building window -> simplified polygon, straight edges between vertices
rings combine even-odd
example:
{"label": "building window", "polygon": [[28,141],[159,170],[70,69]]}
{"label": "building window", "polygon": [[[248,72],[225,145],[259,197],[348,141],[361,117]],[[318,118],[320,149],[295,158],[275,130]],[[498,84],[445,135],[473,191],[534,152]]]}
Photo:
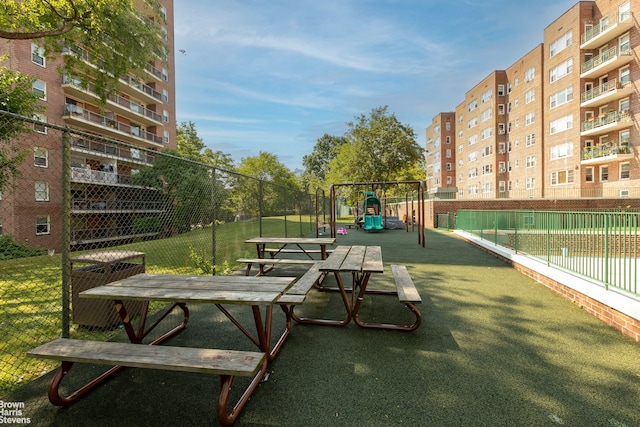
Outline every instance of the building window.
{"label": "building window", "polygon": [[162,70],[162,77],[163,81],[168,82],[169,78],[168,72],[164,67]]}
{"label": "building window", "polygon": [[570,170],[566,170],[554,172],[551,173],[551,184],[552,186],[572,184],[574,179],[574,175],[573,170],[569,169]]}
{"label": "building window", "polygon": [[527,82],[532,81],[535,77],[535,67],[531,67],[525,71],[525,82]]}
{"label": "building window", "polygon": [[35,182],[35,200],[38,201],[49,201],[49,184],[46,182]]}
{"label": "building window", "polygon": [[165,130],[164,133],[164,135],[163,139],[165,144],[168,144],[169,142],[169,131]]}
{"label": "building window", "polygon": [[32,62],[36,64],[46,68],[46,59],[44,56],[44,49],[34,44],[31,45],[32,49]]}
{"label": "building window", "polygon": [[32,89],[42,100],[46,101],[46,83],[39,80],[36,80],[32,85]]}
{"label": "building window", "polygon": [[504,96],[505,94],[505,85],[498,85],[497,88],[497,95],[500,96]]}
{"label": "building window", "polygon": [[550,133],[551,135],[568,130],[573,128],[573,119],[572,114],[565,116],[550,122]]}
{"label": "building window", "polygon": [[526,124],[527,126],[532,124],[535,123],[535,112],[531,112],[527,114],[526,114],[525,118],[526,120]]}
{"label": "building window", "polygon": [[550,44],[550,58],[554,56],[572,44],[572,30],[569,30],[559,38]]}
{"label": "building window", "polygon": [[594,182],[594,167],[587,167],[585,170],[585,182],[589,182],[590,183]]}
{"label": "building window", "polygon": [[447,185],[451,185],[453,181],[451,176],[448,176],[446,180],[447,184]]}
{"label": "building window", "polygon": [[36,216],[36,235],[41,235],[50,234],[50,217],[48,216]]}
{"label": "building window", "polygon": [[573,142],[568,142],[566,143],[551,147],[550,154],[550,160],[556,160],[562,158],[569,157],[573,155]]}
{"label": "building window", "polygon": [[169,90],[163,89],[162,94],[162,98],[164,102],[168,102],[169,100],[169,95],[168,91]]}
{"label": "building window", "polygon": [[600,169],[600,181],[603,182],[608,182],[609,170],[608,166],[601,166]]}
{"label": "building window", "polygon": [[34,149],[34,164],[36,167],[40,167],[47,168],[48,166],[48,150],[45,148],[37,147],[35,148]]}
{"label": "building window", "polygon": [[526,178],[526,188],[527,190],[531,190],[535,189],[535,178],[531,177],[527,177],[529,178]]}
{"label": "building window", "polygon": [[550,96],[550,108],[552,109],[564,104],[572,100],[573,100],[573,87],[568,87]]}
{"label": "building window", "polygon": [[36,132],[43,134],[47,134],[47,128],[43,123],[47,122],[46,116],[40,114],[36,114],[35,116],[34,114],[34,119],[38,121],[34,123],[33,127]]}
{"label": "building window", "polygon": [[169,123],[169,115],[168,111],[164,110],[163,111],[163,120],[165,123]]}
{"label": "building window", "polygon": [[535,134],[531,133],[533,134],[530,134],[526,135],[526,145],[527,147],[532,146],[535,144]]}
{"label": "building window", "polygon": [[628,180],[630,177],[630,163],[626,162],[620,164],[620,180]]}
{"label": "building window", "polygon": [[534,101],[535,99],[535,91],[533,88],[525,93],[525,104],[527,104]]}
{"label": "building window", "polygon": [[526,168],[531,168],[535,167],[536,163],[536,161],[535,156],[527,156],[526,159]]}
{"label": "building window", "polygon": [[550,82],[552,83],[564,77],[572,72],[573,65],[572,62],[572,58],[567,59],[567,60],[550,70]]}

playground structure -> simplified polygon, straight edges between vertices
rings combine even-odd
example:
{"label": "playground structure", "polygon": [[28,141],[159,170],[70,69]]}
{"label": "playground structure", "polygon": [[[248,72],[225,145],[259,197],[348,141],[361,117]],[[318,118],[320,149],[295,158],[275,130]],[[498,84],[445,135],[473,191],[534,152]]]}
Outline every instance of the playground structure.
{"label": "playground structure", "polygon": [[[405,211],[412,214],[405,220],[405,229],[408,233],[410,226],[413,231],[417,225],[418,243],[425,248],[425,231],[424,227],[425,221],[425,197],[424,182],[416,180],[409,181],[398,181],[388,182],[384,181],[372,182],[359,182],[332,184],[330,188],[329,203],[329,221],[327,222],[325,206],[325,191],[320,189],[316,189],[316,236],[320,236],[320,230],[330,229],[331,237],[337,237],[337,189],[344,187],[352,187],[355,193],[366,195],[362,204],[363,218],[362,229],[368,231],[380,231],[384,229],[387,212],[379,197],[375,196],[377,190],[383,191],[390,186],[399,186],[403,185],[408,187],[412,190],[405,192]],[[369,203],[371,208],[371,215],[366,214],[369,210]],[[322,202],[323,210],[318,209]],[[365,225],[371,229],[366,230]],[[356,221],[358,216],[356,212]],[[366,219],[368,215],[370,219]]]}
{"label": "playground structure", "polygon": [[384,224],[382,214],[382,205],[379,198],[375,196],[374,191],[368,191],[364,193],[364,201],[362,205],[362,222],[361,227],[363,230],[368,232],[373,231],[380,231],[384,230]]}

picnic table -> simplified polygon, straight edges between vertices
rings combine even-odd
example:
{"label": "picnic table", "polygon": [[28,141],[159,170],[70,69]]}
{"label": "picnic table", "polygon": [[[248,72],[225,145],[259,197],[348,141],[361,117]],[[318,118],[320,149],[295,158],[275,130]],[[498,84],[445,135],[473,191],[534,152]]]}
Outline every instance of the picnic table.
{"label": "picnic table", "polygon": [[[326,274],[333,273],[337,283],[337,288],[326,287],[317,282],[316,287],[323,291],[339,291],[347,314],[343,320],[320,319],[301,317],[294,313],[294,307],[290,308],[292,317],[296,322],[325,325],[345,326],[352,320],[359,326],[365,328],[410,331],[417,329],[421,325],[422,315],[415,305],[422,301],[411,279],[405,266],[392,265],[392,269],[396,290],[368,289],[367,287],[372,273],[384,273],[381,246],[337,246],[329,257],[317,265],[318,270]],[[404,325],[363,322],[360,318],[359,311],[366,294],[396,295],[401,302],[414,314],[415,320],[412,324]],[[345,285],[343,274],[351,275],[351,288]]]}
{"label": "picnic table", "polygon": [[[275,345],[271,347],[273,307],[295,281],[295,277],[196,276],[189,276],[143,273],[81,292],[80,297],[112,300],[119,314],[130,342],[124,343],[61,339],[48,343],[29,352],[29,356],[61,360],[62,364],[49,387],[49,398],[55,405],[64,406],[72,403],[87,392],[126,366],[200,372],[221,375],[217,414],[220,424],[229,425],[233,423],[267,372],[268,362],[274,359],[289,333],[291,324],[289,311],[282,309],[287,315],[285,330]],[[233,324],[257,346],[256,352],[164,346],[157,345],[186,328],[189,318],[188,303],[215,304]],[[101,363],[113,365],[111,369],[67,397],[60,396],[59,390],[60,384],[75,362]],[[177,307],[183,311],[182,323],[147,345],[142,344],[143,339],[154,329]],[[252,333],[223,306],[229,304],[251,306],[256,332]],[[229,395],[234,376],[253,376],[252,380],[231,411],[227,411]],[[123,303],[124,299],[144,301],[145,309],[135,329]],[[162,301],[172,303],[151,325],[146,326],[149,301]]]}
{"label": "picnic table", "polygon": [[[328,237],[320,238],[264,237],[257,237],[245,240],[245,243],[254,244],[256,245],[257,258],[240,258],[236,262],[248,264],[245,273],[248,277],[253,264],[259,264],[259,276],[271,271],[278,264],[313,264],[318,261],[325,260],[330,252],[327,246],[335,243],[336,239]],[[288,257],[292,254],[299,257]],[[266,265],[270,265],[269,267],[265,268]]]}

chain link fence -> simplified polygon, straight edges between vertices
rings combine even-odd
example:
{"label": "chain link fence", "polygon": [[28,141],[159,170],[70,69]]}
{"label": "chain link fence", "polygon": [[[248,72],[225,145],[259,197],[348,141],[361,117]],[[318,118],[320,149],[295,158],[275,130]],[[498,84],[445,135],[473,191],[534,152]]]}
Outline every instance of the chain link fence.
{"label": "chain link fence", "polygon": [[[0,400],[11,401],[13,393],[22,385],[55,368],[57,364],[25,357],[28,350],[61,336],[97,340],[126,339],[111,302],[79,298],[80,291],[142,272],[173,274],[229,274],[240,267],[234,260],[253,254],[254,248],[244,243],[247,238],[259,236],[304,236],[316,232],[315,194],[308,194],[226,170],[164,154],[151,148],[128,144],[0,112],[1,188],[0,213]],[[34,131],[28,134],[10,135],[9,130],[18,123]],[[140,314],[141,304],[127,302],[130,312]],[[164,305],[152,306],[152,313],[161,311]],[[182,320],[175,315],[176,325]]]}

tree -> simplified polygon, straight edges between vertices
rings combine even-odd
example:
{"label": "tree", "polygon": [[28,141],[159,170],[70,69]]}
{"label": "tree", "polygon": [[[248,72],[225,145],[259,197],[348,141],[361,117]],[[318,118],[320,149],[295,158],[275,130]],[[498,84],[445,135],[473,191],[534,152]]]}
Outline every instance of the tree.
{"label": "tree", "polygon": [[294,201],[300,189],[295,174],[278,161],[277,156],[264,152],[260,152],[259,156],[244,158],[237,169],[238,173],[255,179],[239,177],[233,188],[233,199],[237,210],[251,216],[258,214],[262,207],[262,215],[269,216],[285,213],[294,206],[290,202]]}
{"label": "tree", "polygon": [[[5,67],[0,67],[0,110],[22,116],[31,117],[35,114],[43,111],[43,107],[38,104],[39,96],[32,89],[32,85],[35,79]],[[28,133],[33,131],[32,123],[7,115],[0,115],[0,192],[5,188],[10,180],[19,174],[18,166],[30,152],[19,148],[18,144],[11,144],[12,139],[23,133]],[[5,57],[0,57],[1,62]]]}
{"label": "tree", "polygon": [[[66,52],[61,72],[77,79],[84,85],[91,83],[104,102],[108,93],[116,87],[119,78],[130,73],[141,76],[149,62],[166,57],[165,36],[161,26],[165,22],[162,7],[157,0],[143,0],[143,10],[136,9],[135,5],[139,3],[132,0],[3,0],[0,4],[0,38],[15,40],[38,40],[46,58],[54,57]],[[86,59],[101,66],[96,67],[86,62]]]}
{"label": "tree", "polygon": [[312,153],[303,157],[303,166],[305,166],[305,171],[303,177],[303,182],[307,188],[314,188],[318,186],[325,187],[325,179],[329,164],[338,154],[341,147],[349,141],[344,136],[338,137],[325,134],[317,140]]}
{"label": "tree", "polygon": [[198,136],[194,122],[181,122],[177,128],[177,153],[182,157],[221,168],[229,171],[234,169],[234,163],[230,154],[219,151],[214,151],[206,147],[203,140]]}
{"label": "tree", "polygon": [[[369,116],[363,115],[356,117],[356,121],[347,123],[349,129],[346,135],[351,147],[342,146],[338,155],[330,164],[330,177],[335,180],[341,177],[343,182],[353,181],[360,182],[385,181],[394,181],[408,178],[408,171],[417,170],[416,165],[423,161],[423,149],[417,144],[414,130],[408,125],[401,124],[393,114],[389,115],[386,107],[373,108]],[[411,179],[423,179],[422,175]]]}

